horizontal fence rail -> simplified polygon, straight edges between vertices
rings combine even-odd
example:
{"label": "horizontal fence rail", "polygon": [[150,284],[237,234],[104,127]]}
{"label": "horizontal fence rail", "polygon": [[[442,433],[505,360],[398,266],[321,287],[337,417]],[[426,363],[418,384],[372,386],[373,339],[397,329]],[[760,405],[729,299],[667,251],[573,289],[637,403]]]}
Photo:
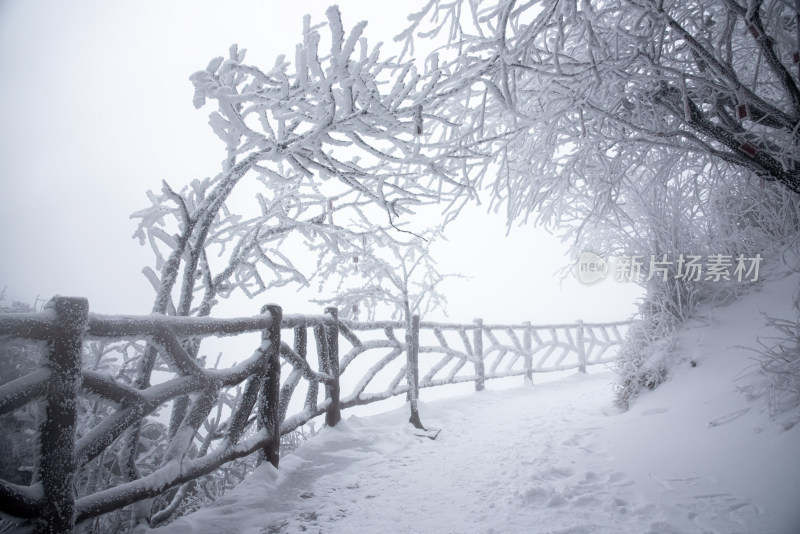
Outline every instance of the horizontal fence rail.
{"label": "horizontal fence rail", "polygon": [[[485,324],[480,318],[469,324],[421,322],[416,316],[408,323],[401,321],[358,322],[339,320],[335,307],[319,315],[283,314],[280,306],[266,305],[256,317],[228,319],[159,316],[110,316],[90,313],[86,299],[57,297],[41,313],[0,315],[0,337],[45,342],[42,361],[36,370],[0,386],[0,414],[8,414],[35,402],[40,414],[38,463],[27,486],[0,479],[0,512],[29,522],[42,532],[70,532],[78,523],[135,503],[152,502],[171,488],[180,487],[171,504],[149,513],[147,520],[154,527],[168,518],[192,481],[215,471],[228,462],[258,452],[260,458],[278,468],[280,438],[323,414],[327,425],[336,426],[343,410],[405,394],[410,403],[412,423],[422,428],[417,403],[420,389],[474,381],[476,391],[484,388],[487,380],[519,376],[532,385],[534,373],[573,369],[585,372],[587,366],[612,361],[629,323],[534,325],[530,323],[502,325]],[[100,463],[121,440],[139,440],[142,425],[169,405],[174,415],[156,467],[130,466],[126,480],[108,487],[86,484],[91,490],[76,492],[76,478]],[[84,351],[88,343],[141,343],[158,354],[159,372],[167,378],[142,388],[85,364]],[[248,358],[225,369],[207,368],[197,355],[200,339],[260,333],[261,341]],[[104,406],[95,424],[85,424],[87,398]],[[309,351],[316,349],[316,358],[309,358]]]}

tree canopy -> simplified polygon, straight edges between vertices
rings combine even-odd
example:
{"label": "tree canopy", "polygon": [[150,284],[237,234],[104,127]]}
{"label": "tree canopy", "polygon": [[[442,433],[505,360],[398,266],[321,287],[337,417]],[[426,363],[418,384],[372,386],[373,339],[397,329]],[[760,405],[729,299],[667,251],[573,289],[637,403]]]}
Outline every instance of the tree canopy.
{"label": "tree canopy", "polygon": [[646,180],[654,165],[653,151],[685,155],[682,164],[669,172],[705,172],[709,164],[721,164],[767,181],[776,181],[795,193],[800,192],[800,155],[798,126],[800,119],[800,12],[796,3],[779,0],[756,0],[743,4],[734,0],[570,0],[518,2],[514,0],[433,0],[410,18],[411,24],[400,37],[411,43],[420,37],[446,36],[450,45],[439,55],[449,54],[450,87],[443,91],[443,105],[466,115],[462,126],[477,133],[469,149],[491,154],[498,173],[491,185],[497,197],[506,201],[511,217],[525,217],[533,213],[556,222],[569,213],[561,204],[564,198],[588,201],[584,216],[593,213],[604,216],[630,182]]}

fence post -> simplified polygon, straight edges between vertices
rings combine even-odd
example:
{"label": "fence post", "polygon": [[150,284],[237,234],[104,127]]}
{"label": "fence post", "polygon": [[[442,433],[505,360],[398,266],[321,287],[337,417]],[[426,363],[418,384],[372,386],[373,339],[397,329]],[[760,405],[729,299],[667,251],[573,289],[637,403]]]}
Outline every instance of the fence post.
{"label": "fence post", "polygon": [[579,362],[579,372],[586,373],[586,356],[584,338],[584,324],[582,320],[577,320],[577,346]]}
{"label": "fence post", "polygon": [[334,307],[325,308],[325,313],[331,316],[332,320],[332,324],[326,326],[324,330],[327,343],[327,354],[328,368],[334,379],[334,384],[326,387],[330,401],[326,415],[326,424],[331,427],[335,426],[341,419],[340,406],[340,388],[339,367],[338,338],[339,334],[338,319],[338,309]]}
{"label": "fence post", "polygon": [[532,327],[530,321],[523,322],[524,327],[523,338],[523,350],[525,351],[524,358],[524,369],[525,373],[524,378],[524,383],[528,385],[533,385],[532,372]]}
{"label": "fence post", "polygon": [[480,391],[484,389],[485,385],[485,368],[483,358],[483,339],[482,335],[483,325],[483,318],[476,318],[474,321],[474,335],[473,339],[475,364],[475,371],[477,376],[475,384],[475,390]]}
{"label": "fence post", "polygon": [[270,432],[271,438],[262,451],[262,458],[271,463],[275,468],[279,467],[281,430],[280,409],[280,358],[282,309],[279,305],[269,304],[262,308],[261,313],[270,313],[272,318],[269,328],[262,333],[262,341],[269,341],[267,353],[266,379],[262,387],[261,402],[258,415],[259,419],[259,427],[265,428]]}
{"label": "fence post", "polygon": [[[307,360],[307,326],[297,326],[294,330],[294,345],[295,351],[303,360]],[[304,405],[304,409],[309,412],[315,411],[317,406],[318,392],[318,382],[314,380],[310,380],[308,385],[308,389]]]}
{"label": "fence post", "polygon": [[407,366],[406,377],[408,385],[408,394],[407,398],[410,403],[410,417],[409,421],[418,429],[425,429],[421,422],[418,410],[419,384],[419,369],[418,362],[419,340],[419,315],[412,315],[411,322],[407,327],[406,334],[407,360]]}
{"label": "fence post", "polygon": [[75,441],[77,422],[78,395],[82,381],[82,341],[88,322],[89,303],[85,298],[55,297],[46,305],[56,313],[57,327],[47,355],[46,366],[51,370],[51,377],[46,386],[43,421],[40,428],[40,457],[38,471],[41,476],[44,497],[38,532],[72,532],[76,520],[74,479],[76,474]]}

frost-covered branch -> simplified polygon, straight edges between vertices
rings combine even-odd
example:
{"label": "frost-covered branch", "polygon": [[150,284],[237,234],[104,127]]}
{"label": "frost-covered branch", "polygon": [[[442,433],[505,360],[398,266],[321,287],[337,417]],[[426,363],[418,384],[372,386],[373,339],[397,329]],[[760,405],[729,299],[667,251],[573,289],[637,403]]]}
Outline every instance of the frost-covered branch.
{"label": "frost-covered branch", "polygon": [[[765,255],[797,237],[800,184],[800,22],[797,3],[773,0],[742,3],[734,0],[580,0],[516,2],[512,0],[433,0],[411,17],[409,26],[399,37],[409,48],[420,39],[439,39],[435,59],[448,74],[439,86],[434,108],[449,120],[447,141],[463,154],[483,159],[485,174],[472,170],[493,193],[493,207],[505,207],[509,221],[541,223],[557,230],[577,253],[588,250],[599,254],[678,258],[680,254]],[[658,334],[669,335],[676,323],[689,318],[700,301],[723,301],[742,290],[734,285],[677,280],[677,264],[663,277],[654,277],[646,265],[643,274],[648,295],[640,310],[645,324],[635,330],[630,352],[632,367]],[[643,381],[624,370],[622,382],[636,386]]]}
{"label": "frost-covered branch", "polygon": [[[337,6],[327,10],[324,24],[313,25],[309,16],[303,20],[302,39],[290,57],[280,55],[271,67],[247,64],[245,51],[233,45],[226,57],[218,57],[190,77],[195,89],[194,104],[198,109],[209,106],[209,125],[225,146],[220,172],[178,189],[164,182],[160,192],[148,192],[151,205],[132,216],[140,222],[135,236],[152,247],[156,264],[143,270],[156,293],[152,312],[162,315],[207,317],[218,302],[237,293],[253,298],[271,288],[292,284],[308,286],[315,273],[289,252],[290,248],[309,244],[319,253],[350,249],[353,234],[346,223],[356,213],[400,229],[420,207],[437,202],[454,206],[473,195],[473,180],[467,171],[473,160],[461,158],[464,166],[456,171],[444,163],[456,150],[440,143],[442,126],[429,136],[427,124],[448,124],[430,105],[444,72],[432,63],[422,72],[411,62],[383,56],[380,47],[370,47],[363,35],[365,21],[346,29]],[[207,376],[199,361],[200,341],[162,332],[150,335],[133,386],[146,390],[158,357],[183,373]],[[194,411],[200,398],[183,397],[174,402],[170,435],[176,440],[182,424]],[[126,468],[132,479],[139,476],[134,465],[140,429],[133,427],[127,438]],[[242,413],[233,435],[241,434]]]}
{"label": "frost-covered branch", "polygon": [[756,9],[742,6],[731,0],[697,0],[689,2],[644,0],[529,2],[521,6],[507,0],[477,1],[461,0],[454,2],[433,1],[411,18],[412,24],[401,36],[410,43],[421,35],[447,38],[450,45],[437,52],[437,57],[448,57],[450,91],[441,103],[454,122],[460,122],[463,131],[474,128],[483,134],[465,145],[465,136],[456,140],[463,148],[492,154],[486,163],[498,172],[490,182],[498,199],[505,201],[512,217],[525,217],[533,213],[545,221],[559,221],[559,198],[572,198],[570,187],[586,187],[598,193],[595,205],[613,204],[613,197],[603,192],[624,188],[626,177],[637,173],[642,163],[620,161],[628,155],[644,157],[650,149],[665,146],[683,155],[692,169],[715,163],[737,168],[800,193],[800,116],[797,63],[797,19],[795,6],[776,0],[759,2]]}
{"label": "frost-covered branch", "polygon": [[387,310],[394,319],[401,319],[408,322],[413,314],[424,314],[436,308],[444,309],[446,300],[436,287],[444,280],[458,275],[440,273],[430,250],[431,243],[442,237],[448,218],[437,229],[420,231],[421,235],[405,239],[399,238],[393,228],[371,225],[362,212],[347,248],[325,251],[321,254],[318,269],[321,274],[320,290],[327,287],[334,296],[317,300],[320,304],[333,305],[341,310],[341,318],[357,320],[361,310],[365,309],[370,320],[374,319],[377,311]]}

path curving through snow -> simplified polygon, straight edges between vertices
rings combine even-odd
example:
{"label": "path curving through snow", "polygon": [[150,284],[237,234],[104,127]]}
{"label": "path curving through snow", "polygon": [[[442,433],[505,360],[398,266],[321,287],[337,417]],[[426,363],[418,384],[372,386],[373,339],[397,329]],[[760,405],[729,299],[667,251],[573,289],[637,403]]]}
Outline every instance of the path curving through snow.
{"label": "path curving through snow", "polygon": [[435,442],[409,432],[407,408],[367,417],[346,417],[336,428],[327,428],[292,454],[282,458],[280,471],[266,465],[220,501],[153,532],[158,534],[431,533],[440,534],[588,533],[685,534],[797,534],[800,524],[800,423],[788,429],[767,417],[763,399],[748,400],[740,390],[759,378],[750,352],[740,346],[757,347],[756,337],[775,334],[763,328],[762,310],[774,316],[792,317],[788,296],[797,288],[800,274],[769,283],[727,308],[714,309],[680,333],[669,381],[641,397],[626,414],[612,409],[612,371],[596,366],[586,375],[574,374],[546,383],[497,391],[491,381],[483,392],[420,404],[423,423],[443,430]]}
{"label": "path curving through snow", "polygon": [[[668,417],[676,408],[648,407],[620,415],[611,410],[610,371],[595,372],[531,387],[486,392],[423,404],[424,422],[444,429],[436,441],[411,435],[407,427],[405,409],[366,418],[350,417],[319,435],[293,454],[283,458],[279,472],[267,465],[220,502],[158,530],[164,534],[213,533],[218,534],[349,533],[599,533],[782,532],[764,503],[730,489],[718,474],[659,464],[659,458],[648,458],[649,450],[640,450],[636,458],[617,456],[628,451],[617,444],[638,423]],[[631,443],[648,443],[642,436],[631,436]],[[650,463],[652,470],[643,473],[637,466]]]}

